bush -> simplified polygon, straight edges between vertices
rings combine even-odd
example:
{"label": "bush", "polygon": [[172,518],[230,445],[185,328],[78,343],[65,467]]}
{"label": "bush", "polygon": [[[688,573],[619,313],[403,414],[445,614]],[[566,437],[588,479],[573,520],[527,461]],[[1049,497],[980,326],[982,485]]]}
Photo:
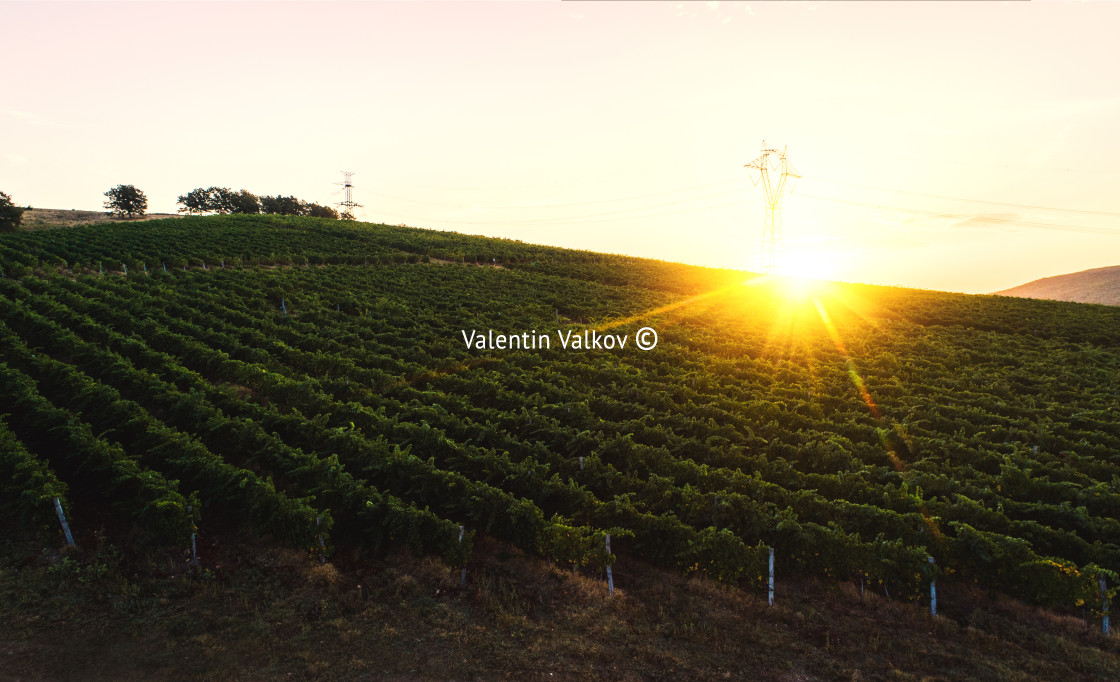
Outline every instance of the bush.
{"label": "bush", "polygon": [[19,229],[22,219],[22,215],[25,209],[15,205],[8,194],[0,191],[0,232],[13,232]]}

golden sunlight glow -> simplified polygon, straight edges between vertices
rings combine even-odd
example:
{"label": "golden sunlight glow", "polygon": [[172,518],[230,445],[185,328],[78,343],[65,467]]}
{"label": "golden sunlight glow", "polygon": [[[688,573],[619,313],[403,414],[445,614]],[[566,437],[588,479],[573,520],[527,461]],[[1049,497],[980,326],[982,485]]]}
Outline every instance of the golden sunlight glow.
{"label": "golden sunlight glow", "polygon": [[802,277],[782,276],[775,278],[776,290],[787,303],[800,304],[808,303],[822,288],[823,283],[817,280]]}
{"label": "golden sunlight glow", "polygon": [[833,258],[831,254],[815,251],[796,249],[797,250],[787,249],[778,259],[776,274],[786,277],[808,279],[831,279],[833,275]]}

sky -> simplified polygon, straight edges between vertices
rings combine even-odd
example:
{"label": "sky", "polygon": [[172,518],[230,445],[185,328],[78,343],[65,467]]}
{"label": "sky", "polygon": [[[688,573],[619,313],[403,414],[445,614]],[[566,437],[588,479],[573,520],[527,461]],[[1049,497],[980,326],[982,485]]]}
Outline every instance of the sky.
{"label": "sky", "polygon": [[342,202],[341,171],[351,171],[362,220],[498,236],[545,244],[757,271],[761,261],[765,203],[746,166],[760,156],[763,143],[783,151],[800,177],[782,202],[781,272],[824,278],[983,294],[1041,278],[1120,262],[1120,3],[642,2],[15,2],[0,0],[0,64],[5,64],[0,100],[0,188],[21,205],[98,210],[111,186],[133,183],[147,194],[151,212],[175,212],[177,197],[198,186],[223,186],[326,203]]}

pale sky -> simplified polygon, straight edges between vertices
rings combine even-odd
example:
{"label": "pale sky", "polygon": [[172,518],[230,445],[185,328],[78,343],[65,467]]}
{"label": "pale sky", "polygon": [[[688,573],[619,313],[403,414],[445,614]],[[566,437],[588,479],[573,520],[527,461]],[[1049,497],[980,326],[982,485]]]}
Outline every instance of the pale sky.
{"label": "pale sky", "polygon": [[1120,262],[1120,3],[885,3],[459,2],[113,3],[1,2],[0,187],[22,205],[100,210],[104,191],[120,182],[144,189],[152,212],[175,212],[177,197],[196,187],[217,185],[326,203],[340,202],[340,170],[353,171],[360,218],[708,265],[758,270],[764,207],[745,165],[759,156],[762,141],[785,148],[802,178],[784,202],[785,269],[835,279],[971,292],[989,292],[1045,277]]}

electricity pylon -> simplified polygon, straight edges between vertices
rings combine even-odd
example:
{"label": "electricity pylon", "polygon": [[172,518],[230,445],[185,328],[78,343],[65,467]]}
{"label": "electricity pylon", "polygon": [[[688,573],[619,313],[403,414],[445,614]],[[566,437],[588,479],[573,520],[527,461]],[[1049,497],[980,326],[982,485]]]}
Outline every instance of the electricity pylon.
{"label": "electricity pylon", "polygon": [[352,209],[363,206],[352,201],[352,187],[351,176],[355,173],[343,171],[344,179],[342,183],[344,190],[344,200],[336,205],[343,209],[339,217],[344,220],[355,220]]}
{"label": "electricity pylon", "polygon": [[751,169],[752,182],[757,186],[761,180],[766,206],[760,260],[760,265],[764,273],[773,274],[776,267],[776,253],[781,241],[781,203],[786,191],[792,191],[791,179],[797,179],[801,177],[788,159],[786,148],[780,150],[768,148],[763,140],[761,157],[744,166]]}

